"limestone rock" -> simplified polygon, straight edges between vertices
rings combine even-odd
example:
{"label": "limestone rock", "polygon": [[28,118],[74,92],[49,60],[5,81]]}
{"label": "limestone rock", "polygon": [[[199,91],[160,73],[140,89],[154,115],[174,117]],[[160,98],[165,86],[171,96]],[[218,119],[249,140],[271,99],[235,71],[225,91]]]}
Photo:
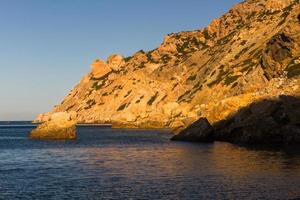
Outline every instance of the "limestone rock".
{"label": "limestone rock", "polygon": [[183,141],[202,142],[213,142],[214,140],[214,134],[213,136],[214,131],[213,127],[210,124],[207,119],[203,118],[200,118],[200,119],[192,124],[184,130],[182,131],[178,134],[172,137],[171,140],[178,141]]}
{"label": "limestone rock", "polygon": [[92,65],[92,74],[95,78],[99,78],[104,76],[110,72],[111,72],[111,68],[103,61],[99,60],[95,60]]}
{"label": "limestone rock", "polygon": [[[38,117],[36,121],[47,121],[52,114],[60,112],[76,112],[78,121],[83,122],[108,123],[115,124],[125,127],[144,128],[171,128],[180,131],[199,118],[205,118],[212,124],[225,120],[236,113],[242,108],[263,99],[271,99],[279,95],[300,96],[300,67],[299,63],[300,53],[300,6],[298,1],[280,0],[247,0],[232,7],[227,13],[215,20],[207,28],[168,34],[158,48],[148,51],[141,50],[126,58],[119,55],[111,55],[106,62],[98,60],[93,64],[92,73],[87,74],[72,90],[59,105],[54,107],[52,111]],[[295,112],[290,120],[297,121],[297,116]]]}
{"label": "limestone rock", "polygon": [[121,68],[125,63],[123,56],[116,54],[112,54],[114,55],[109,56],[107,60],[107,62],[110,68],[115,71],[119,71]]}
{"label": "limestone rock", "polygon": [[266,8],[273,11],[280,10],[286,7],[292,3],[294,1],[292,0],[267,0],[266,3]]}
{"label": "limestone rock", "polygon": [[76,139],[76,124],[77,122],[75,118],[76,118],[74,113],[58,112],[60,113],[54,113],[49,120],[43,123],[31,132],[30,137],[32,139],[38,139],[57,140],[61,140]]}

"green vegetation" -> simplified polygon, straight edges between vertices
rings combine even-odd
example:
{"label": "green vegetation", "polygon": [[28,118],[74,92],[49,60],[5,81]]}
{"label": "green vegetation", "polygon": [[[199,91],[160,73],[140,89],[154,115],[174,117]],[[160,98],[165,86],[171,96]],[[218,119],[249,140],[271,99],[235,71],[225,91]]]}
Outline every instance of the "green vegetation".
{"label": "green vegetation", "polygon": [[128,62],[134,57],[130,56],[125,58],[124,59],[125,62]]}
{"label": "green vegetation", "polygon": [[219,67],[220,71],[218,75],[215,80],[208,84],[207,83],[208,87],[212,87],[214,85],[218,84],[222,81],[224,76],[228,74],[228,71],[224,71],[224,65],[222,65]]}
{"label": "green vegetation", "polygon": [[71,105],[65,109],[67,110],[65,111],[70,111],[75,105],[75,104]]}
{"label": "green vegetation", "polygon": [[102,88],[106,83],[106,81],[102,81],[99,85],[99,82],[95,82],[92,87],[93,88],[96,90],[98,90]]}
{"label": "green vegetation", "polygon": [[248,41],[244,40],[240,43],[241,46],[242,44],[242,46],[246,44],[247,42]]}
{"label": "green vegetation", "polygon": [[175,83],[172,88],[172,92],[174,90],[179,83]]}
{"label": "green vegetation", "polygon": [[223,45],[228,43],[234,36],[236,32],[234,31],[230,33],[226,36],[218,40],[217,42],[219,45]]}
{"label": "green vegetation", "polygon": [[211,78],[216,72],[216,70],[214,70],[210,76]]}
{"label": "green vegetation", "polygon": [[278,27],[279,26],[283,25],[286,21],[286,20],[290,13],[288,12],[284,12],[280,17],[283,19],[278,23]]}
{"label": "green vegetation", "polygon": [[191,100],[196,93],[200,90],[202,89],[203,85],[199,82],[195,85],[194,86],[192,90],[189,95],[189,99]]}
{"label": "green vegetation", "polygon": [[152,105],[157,98],[159,93],[157,91],[154,96],[153,95],[147,103],[148,105]]}
{"label": "green vegetation", "polygon": [[296,76],[300,75],[300,63],[296,63],[295,61],[292,61],[285,70],[287,72],[287,76],[288,78],[292,78]]}
{"label": "green vegetation", "polygon": [[106,74],[106,75],[99,78],[92,77],[91,80],[95,81],[92,86],[93,89],[97,90],[101,89],[105,84],[106,86],[106,83],[108,79],[108,77],[110,73]]}
{"label": "green vegetation", "polygon": [[176,46],[177,50],[177,52],[184,54],[186,53],[185,50],[189,45],[189,42],[187,41],[185,41],[182,45],[178,45]]}
{"label": "green vegetation", "polygon": [[172,58],[168,55],[166,54],[162,56],[162,60],[164,64],[168,63],[171,59]]}
{"label": "green vegetation", "polygon": [[197,63],[192,63],[189,67],[197,66]]}
{"label": "green vegetation", "polygon": [[211,37],[209,34],[207,29],[206,28],[203,32],[203,34],[206,40],[207,38],[207,40],[212,38]]}
{"label": "green vegetation", "polygon": [[192,92],[189,90],[185,92],[185,93],[178,97],[177,102],[182,102],[185,96],[186,96]]}
{"label": "green vegetation", "polygon": [[294,3],[290,5],[283,9],[283,13],[280,17],[283,19],[279,22],[278,26],[280,26],[286,22],[286,20],[290,13],[294,5],[297,4],[297,1],[294,1]]}
{"label": "green vegetation", "polygon": [[231,88],[235,88],[238,84],[238,82],[235,82],[231,87]]}
{"label": "green vegetation", "polygon": [[187,81],[194,81],[197,77],[196,73],[195,75],[190,75],[192,76],[188,77]]}
{"label": "green vegetation", "polygon": [[140,69],[146,68],[145,67],[145,63],[147,62],[143,62],[137,67]]}
{"label": "green vegetation", "polygon": [[[159,63],[159,61],[155,61],[152,56],[151,53],[154,51],[151,51],[146,54],[146,55],[149,62],[154,63]],[[145,64],[144,62],[143,65]]]}
{"label": "green vegetation", "polygon": [[226,86],[227,84],[227,86],[236,81],[240,76],[241,75],[231,76],[233,75],[229,75],[225,78],[224,82]]}
{"label": "green vegetation", "polygon": [[256,14],[258,12],[254,11],[252,12],[247,16],[247,20],[249,20],[253,18]]}
{"label": "green vegetation", "polygon": [[86,102],[87,106],[83,109],[86,109],[84,110],[89,109],[95,105],[96,103],[94,99],[91,99]]}
{"label": "green vegetation", "polygon": [[126,95],[123,97],[125,98],[129,96],[131,94],[132,90],[128,91]]}
{"label": "green vegetation", "polygon": [[125,109],[127,107],[127,103],[125,103],[120,106],[119,107],[117,110],[117,111],[121,111]]}
{"label": "green vegetation", "polygon": [[247,47],[243,49],[236,55],[235,56],[234,58],[237,59],[239,59],[241,55],[242,55],[246,52],[248,51],[249,47]]}

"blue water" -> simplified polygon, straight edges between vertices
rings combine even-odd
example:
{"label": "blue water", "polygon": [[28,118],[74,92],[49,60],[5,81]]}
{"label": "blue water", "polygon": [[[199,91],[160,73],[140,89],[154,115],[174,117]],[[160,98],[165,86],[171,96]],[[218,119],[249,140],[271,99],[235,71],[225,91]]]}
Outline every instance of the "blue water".
{"label": "blue water", "polygon": [[300,197],[300,152],[294,151],[251,149],[226,143],[204,144],[194,144],[169,141],[170,133],[166,130],[128,130],[104,128],[80,127],[78,131],[78,139],[74,141],[32,141],[27,138],[31,128],[0,128],[0,199],[58,199],[194,199],[294,199]]}

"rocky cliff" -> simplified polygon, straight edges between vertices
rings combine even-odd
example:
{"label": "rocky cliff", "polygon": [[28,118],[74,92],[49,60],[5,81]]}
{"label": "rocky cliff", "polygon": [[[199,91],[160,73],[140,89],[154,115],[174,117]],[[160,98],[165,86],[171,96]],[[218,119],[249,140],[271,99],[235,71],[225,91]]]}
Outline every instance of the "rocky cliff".
{"label": "rocky cliff", "polygon": [[83,77],[79,83],[51,112],[39,115],[36,121],[45,121],[54,113],[65,111],[77,113],[77,118],[80,122],[111,123],[116,126],[149,128],[158,127],[170,127],[180,130],[202,117],[206,117],[211,124],[228,117],[241,108],[259,100],[284,95],[296,96],[300,94],[299,82],[300,66],[300,11],[299,0],[249,0],[236,5],[220,18],[213,20],[207,28],[199,30],[168,34],[158,48],[148,52],[141,50],[129,57],[124,58],[120,55],[112,55],[106,61],[98,60],[93,62],[91,72]]}

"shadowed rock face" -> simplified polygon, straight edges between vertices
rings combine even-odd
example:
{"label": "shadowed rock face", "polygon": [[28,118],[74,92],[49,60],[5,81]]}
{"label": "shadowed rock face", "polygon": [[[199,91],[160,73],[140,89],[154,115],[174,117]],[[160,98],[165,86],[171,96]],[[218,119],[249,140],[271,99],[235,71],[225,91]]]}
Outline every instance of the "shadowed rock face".
{"label": "shadowed rock face", "polygon": [[59,112],[76,112],[78,121],[89,123],[109,123],[120,127],[143,128],[173,128],[181,131],[200,118],[205,118],[212,124],[223,119],[255,101],[271,98],[281,95],[296,96],[300,91],[299,86],[300,82],[300,28],[299,17],[300,9],[299,0],[250,0],[236,5],[221,17],[214,20],[206,29],[168,34],[159,47],[148,52],[141,50],[126,58],[114,54],[105,61],[98,61],[93,64],[92,71],[85,76],[64,99],[61,103],[48,113],[40,115],[35,121],[46,121],[53,114]]}
{"label": "shadowed rock face", "polygon": [[214,124],[215,130],[215,139],[218,140],[227,141],[235,143],[258,144],[300,144],[300,98],[291,96],[279,96],[278,99],[260,101],[252,104],[247,107],[243,108],[235,114],[224,121]]}
{"label": "shadowed rock face", "polygon": [[75,116],[69,113],[61,112],[60,113],[56,113],[52,115],[49,121],[45,122],[39,126],[31,132],[30,137],[32,139],[36,139],[57,140],[63,140],[76,139],[76,123]]}
{"label": "shadowed rock face", "polygon": [[275,36],[267,43],[267,47],[264,51],[262,58],[262,65],[266,75],[268,79],[276,78],[281,76],[284,74],[284,70],[285,68],[292,58],[292,53],[293,43],[292,39],[283,33],[282,33]]}
{"label": "shadowed rock face", "polygon": [[202,118],[195,122],[184,130],[182,131],[178,134],[172,137],[171,140],[178,141],[184,141],[203,142],[213,142],[214,140],[214,136],[213,134],[214,130],[206,118]]}
{"label": "shadowed rock face", "polygon": [[[177,135],[172,138],[176,140],[197,142],[218,141],[224,141],[233,143],[246,144],[286,145],[295,144],[300,145],[300,98],[291,96],[281,96],[276,99],[267,99],[256,102],[242,108],[237,112],[228,117],[227,119],[214,123],[212,127],[208,124],[207,120],[202,119],[189,127]],[[188,132],[192,132],[192,134],[185,134]],[[210,127],[208,128],[202,128],[204,127]]]}

